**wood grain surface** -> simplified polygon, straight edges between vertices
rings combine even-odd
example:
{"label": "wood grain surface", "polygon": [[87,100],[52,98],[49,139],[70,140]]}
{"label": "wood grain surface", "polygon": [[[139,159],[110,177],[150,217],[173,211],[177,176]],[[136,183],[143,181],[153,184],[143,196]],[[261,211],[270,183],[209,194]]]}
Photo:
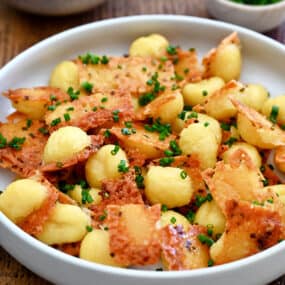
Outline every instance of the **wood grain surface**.
{"label": "wood grain surface", "polygon": [[[19,53],[41,40],[47,37],[73,27],[83,24],[109,18],[131,15],[142,14],[175,14],[190,15],[202,17],[209,17],[205,7],[204,0],[107,0],[103,5],[87,12],[76,15],[61,17],[46,17],[22,13],[0,3],[0,67],[1,67]],[[45,285],[50,283],[38,277],[21,265],[11,257],[0,246],[0,285]],[[285,44],[285,23],[279,27],[265,34]],[[285,285],[285,278],[281,278],[271,283],[271,285]]]}

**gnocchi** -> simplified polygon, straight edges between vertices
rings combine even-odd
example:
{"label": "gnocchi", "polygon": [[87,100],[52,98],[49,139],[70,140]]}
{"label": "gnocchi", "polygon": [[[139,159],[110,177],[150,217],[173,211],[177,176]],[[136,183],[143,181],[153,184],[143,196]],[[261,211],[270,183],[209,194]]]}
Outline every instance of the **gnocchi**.
{"label": "gnocchi", "polygon": [[109,243],[110,238],[109,235],[108,231],[98,229],[94,229],[86,235],[82,241],[80,248],[80,252],[79,257],[86,260],[103,264],[107,265],[116,266],[116,267],[121,266],[121,265],[114,261],[114,259],[110,250]]}
{"label": "gnocchi", "polygon": [[119,168],[120,164],[124,166],[124,167],[128,167],[128,160],[125,152],[120,147],[117,153],[113,153],[113,151],[116,147],[116,145],[109,144],[104,146],[100,148],[98,152],[90,156],[86,164],[85,168],[86,178],[89,184],[93,187],[100,187],[103,180],[106,179],[112,179],[119,178],[122,173]]}
{"label": "gnocchi", "polygon": [[44,163],[49,164],[47,163],[57,162],[61,163],[71,158],[78,153],[91,144],[91,138],[83,131],[79,128],[71,126],[66,126],[68,127],[63,127],[52,133],[48,140],[43,153],[43,159]]}
{"label": "gnocchi", "polygon": [[[50,76],[49,86],[10,90],[4,93],[17,111],[7,117],[7,122],[0,123],[0,167],[9,169],[18,175],[18,179],[10,184],[0,196],[0,211],[23,230],[43,242],[64,252],[92,262],[119,267],[149,266],[161,261],[165,270],[188,270],[226,263],[254,254],[275,244],[285,236],[285,187],[279,174],[275,169],[285,172],[284,96],[269,98],[268,90],[262,85],[255,83],[246,84],[238,81],[242,70],[241,44],[237,33],[232,33],[200,61],[198,52],[193,48],[187,50],[171,44],[164,35],[154,34],[138,37],[130,44],[128,56],[101,56],[88,52],[73,59],[63,61],[54,68]],[[274,165],[269,164],[273,156]]]}
{"label": "gnocchi", "polygon": [[43,242],[50,245],[55,244],[60,244],[76,242],[81,241],[87,232],[86,228],[90,223],[90,218],[77,206],[57,203],[49,218],[46,222],[43,227],[43,231],[36,237]]}
{"label": "gnocchi", "polygon": [[183,179],[181,176],[182,169],[171,167],[151,166],[148,171],[145,178],[145,193],[147,197],[152,204],[156,204],[158,203],[166,205],[168,208],[172,208],[181,206],[186,205],[190,202],[193,192],[191,181],[191,177],[187,176]]}

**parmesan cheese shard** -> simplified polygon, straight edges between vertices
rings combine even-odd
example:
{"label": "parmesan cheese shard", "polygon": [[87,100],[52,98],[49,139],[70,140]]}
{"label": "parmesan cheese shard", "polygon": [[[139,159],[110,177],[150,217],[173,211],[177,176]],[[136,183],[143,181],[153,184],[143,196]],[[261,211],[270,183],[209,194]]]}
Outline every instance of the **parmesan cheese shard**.
{"label": "parmesan cheese shard", "polygon": [[176,74],[181,81],[179,82],[179,86],[182,87],[188,82],[197,82],[201,80],[202,80],[202,69],[199,63],[197,53],[195,49],[192,49],[188,51],[177,48],[176,51],[177,51],[177,55],[171,56],[172,61],[176,61],[178,62],[174,65]]}
{"label": "parmesan cheese shard", "polygon": [[161,248],[160,243],[160,232],[157,226],[157,224],[160,218],[160,205],[156,205],[151,207],[147,207],[143,205],[128,204],[123,206],[113,205],[109,205],[107,208],[107,223],[110,235],[110,248],[115,260],[119,263],[127,266],[134,265],[148,265],[157,263],[159,261]]}
{"label": "parmesan cheese shard", "polygon": [[93,92],[109,92],[114,89],[121,89],[129,92],[134,96],[138,96],[149,91],[153,88],[146,83],[156,72],[158,75],[158,79],[161,84],[162,85],[170,89],[173,83],[171,79],[175,75],[173,64],[169,61],[163,63],[159,60],[149,57],[145,58],[141,57],[110,57],[108,64],[84,64],[79,60],[75,61],[79,68],[80,83],[89,82],[93,85]]}
{"label": "parmesan cheese shard", "polygon": [[9,117],[7,123],[0,123],[0,133],[6,140],[7,144],[2,146],[0,149],[0,165],[2,168],[6,168],[10,170],[21,177],[28,177],[34,174],[36,170],[40,167],[44,147],[48,137],[40,131],[45,129],[44,123],[38,120],[30,120],[24,116],[18,113],[16,113]]}
{"label": "parmesan cheese shard", "polygon": [[[129,121],[133,116],[133,108],[131,96],[127,91],[115,91],[113,90],[109,93],[99,93],[88,96],[81,95],[78,99],[71,102],[64,103],[56,107],[54,111],[47,112],[44,118],[46,123],[51,131],[53,131],[63,126],[75,126],[80,128],[85,131],[96,128],[110,125],[122,118]],[[115,114],[118,119],[114,118]],[[56,119],[57,123],[55,125]]]}
{"label": "parmesan cheese shard", "polygon": [[211,257],[217,265],[233,261],[252,255],[276,244],[282,237],[281,218],[278,212],[272,210],[258,205],[253,205],[245,201],[227,200],[225,207],[225,213],[227,221],[225,231],[219,240],[211,247],[210,252]]}
{"label": "parmesan cheese shard", "polygon": [[168,270],[182,270],[202,268],[208,266],[209,256],[209,249],[207,245],[201,243],[197,237],[201,234],[206,234],[206,229],[202,226],[192,225],[188,231],[184,231],[183,227],[180,225],[175,226],[171,225],[168,225],[161,230],[162,240],[161,244],[162,248],[162,259],[165,266]]}
{"label": "parmesan cheese shard", "polygon": [[50,87],[37,87],[33,88],[22,88],[8,91],[4,93],[4,96],[11,100],[12,104],[15,109],[33,119],[40,119],[43,117],[49,106],[56,104],[58,102],[69,101],[70,99],[67,93],[62,91],[58,88]]}
{"label": "parmesan cheese shard", "polygon": [[100,222],[100,216],[103,215],[105,210],[108,205],[124,205],[129,203],[136,204],[144,204],[141,192],[138,188],[135,182],[134,174],[129,172],[125,174],[122,178],[118,179],[114,179],[104,180],[101,188],[102,190],[100,194],[102,197],[102,201],[97,205],[91,205],[90,208],[92,211],[93,219],[93,223],[96,227]]}
{"label": "parmesan cheese shard", "polygon": [[[147,131],[141,123],[132,123],[132,129],[129,129],[129,135],[125,135],[122,131],[123,127],[121,128],[116,126],[112,127],[109,131],[119,139],[122,145],[126,147],[126,148],[137,149],[147,158],[155,158],[163,156],[163,151],[169,148],[170,141],[175,139],[175,136],[171,134],[163,140],[159,140],[159,133]],[[133,133],[132,130],[136,130]]]}

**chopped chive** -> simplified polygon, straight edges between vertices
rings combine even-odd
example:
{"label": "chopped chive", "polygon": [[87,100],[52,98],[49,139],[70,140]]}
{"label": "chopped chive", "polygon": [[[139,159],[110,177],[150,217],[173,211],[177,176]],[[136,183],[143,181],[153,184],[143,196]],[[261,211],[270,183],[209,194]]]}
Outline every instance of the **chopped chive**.
{"label": "chopped chive", "polygon": [[188,175],[186,171],[184,170],[182,170],[180,174],[180,176],[183,180],[187,178]]}
{"label": "chopped chive", "polygon": [[70,121],[71,118],[69,113],[66,113],[63,115],[66,122],[69,121]]}
{"label": "chopped chive", "polygon": [[93,88],[93,84],[89,82],[86,81],[82,83],[81,86],[86,92],[90,94],[91,93],[92,93]]}
{"label": "chopped chive", "polygon": [[61,124],[61,119],[59,118],[57,118],[53,120],[52,121],[50,125],[53,126],[55,126],[59,124],[60,122]]}
{"label": "chopped chive", "polygon": [[125,173],[129,171],[129,167],[127,165],[125,160],[121,160],[118,166],[118,171],[124,173]]}
{"label": "chopped chive", "polygon": [[166,205],[162,204],[161,207],[161,211],[164,212],[168,211],[168,207]]}
{"label": "chopped chive", "polygon": [[214,241],[210,238],[207,236],[203,234],[199,234],[197,237],[199,241],[203,244],[205,244],[210,247],[214,244]]}
{"label": "chopped chive", "polygon": [[115,145],[114,149],[111,151],[112,156],[113,155],[116,155],[118,152],[120,148],[119,145]]}
{"label": "chopped chive", "polygon": [[176,223],[176,218],[175,217],[171,217],[170,221],[173,225],[174,224]]}
{"label": "chopped chive", "polygon": [[277,122],[277,119],[279,111],[279,107],[274,105],[273,104],[269,118],[270,121],[274,124],[278,123]]}

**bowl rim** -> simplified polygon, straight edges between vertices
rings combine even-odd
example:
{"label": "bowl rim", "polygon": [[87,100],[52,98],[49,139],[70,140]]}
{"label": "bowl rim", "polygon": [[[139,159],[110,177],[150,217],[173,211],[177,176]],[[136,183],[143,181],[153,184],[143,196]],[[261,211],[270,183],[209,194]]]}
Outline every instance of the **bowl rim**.
{"label": "bowl rim", "polygon": [[220,4],[228,7],[233,9],[246,11],[257,12],[261,12],[271,10],[277,10],[281,8],[285,8],[285,0],[281,0],[280,2],[270,4],[262,5],[252,5],[240,3],[233,2],[229,0],[208,0],[208,1],[220,3]]}
{"label": "bowl rim", "polygon": [[[177,278],[182,279],[186,277],[201,277],[206,274],[210,277],[218,274],[233,271],[234,269],[246,267],[251,264],[262,261],[266,259],[280,251],[285,250],[285,242],[281,242],[261,252],[245,258],[225,264],[212,267],[191,270],[179,271],[149,271],[126,268],[119,268],[87,261],[71,256],[53,248],[43,243],[29,235],[22,230],[5,216],[1,211],[0,214],[0,224],[7,230],[23,242],[43,253],[51,257],[74,266],[81,267],[90,270],[125,277],[131,277],[147,279],[151,279],[156,278],[160,279]],[[201,18],[182,15],[171,15],[154,14],[150,15],[136,15],[103,20],[97,22],[81,25],[56,34],[41,41],[22,52],[0,69],[0,83],[6,73],[14,69],[18,64],[22,60],[34,54],[37,50],[41,50],[46,46],[54,43],[59,40],[62,40],[75,34],[94,28],[102,28],[119,24],[126,23],[131,24],[138,21],[150,22],[154,21],[167,22],[171,21],[174,22],[193,23],[200,24],[214,28],[225,28],[246,34],[246,35],[260,40],[265,43],[285,52],[285,46],[282,44],[270,38],[256,32],[240,26],[209,19],[205,18]]]}

